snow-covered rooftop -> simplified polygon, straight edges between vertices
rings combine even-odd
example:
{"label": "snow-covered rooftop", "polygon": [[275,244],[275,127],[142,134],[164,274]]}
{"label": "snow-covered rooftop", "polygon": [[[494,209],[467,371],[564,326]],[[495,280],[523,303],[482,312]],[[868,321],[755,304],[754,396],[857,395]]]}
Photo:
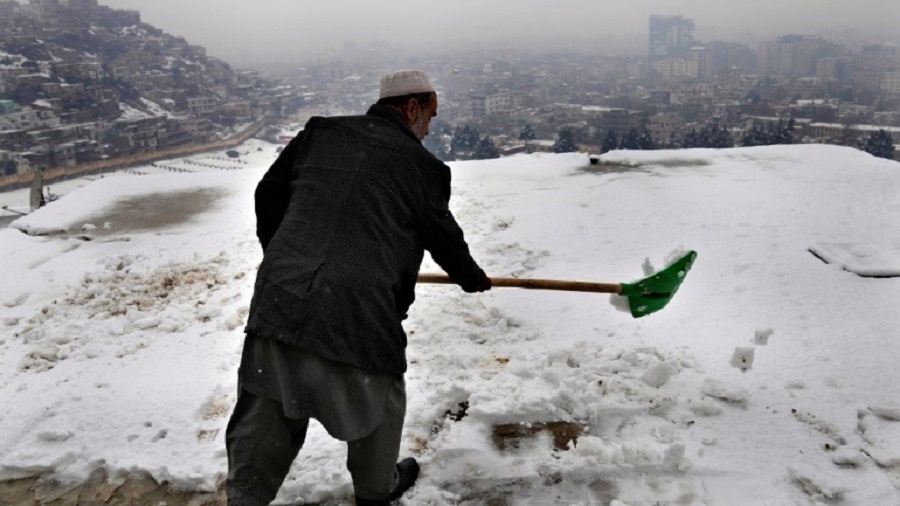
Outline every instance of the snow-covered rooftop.
{"label": "snow-covered rooftop", "polygon": [[[700,256],[668,308],[638,321],[611,306],[606,295],[500,289],[473,296],[451,286],[422,285],[405,327],[409,335],[408,407],[400,455],[415,455],[423,472],[403,504],[430,505],[481,504],[508,499],[510,504],[900,505],[900,345],[900,278],[864,278],[846,269],[895,275],[900,254],[900,164],[840,146],[806,145],[730,149],[607,153],[595,167],[584,154],[538,154],[453,164],[453,208],[476,258],[490,275],[618,282],[638,279],[676,250],[695,249]],[[185,170],[161,174],[160,164],[78,183],[82,186],[0,232],[0,278],[13,281],[0,284],[0,478],[44,474],[76,482],[102,467],[112,476],[142,471],[189,489],[213,489],[227,470],[223,434],[234,401],[243,325],[261,252],[254,235],[253,188],[275,156],[275,146],[254,141],[240,148],[246,169],[190,174],[201,168],[180,159],[169,162]],[[352,487],[344,466],[346,448],[313,422],[304,447],[279,495],[280,503],[347,499]],[[18,204],[23,192],[0,194],[0,204]],[[810,253],[811,247],[829,257],[830,265]],[[578,437],[559,437],[561,426]],[[422,270],[437,271],[429,259]]]}

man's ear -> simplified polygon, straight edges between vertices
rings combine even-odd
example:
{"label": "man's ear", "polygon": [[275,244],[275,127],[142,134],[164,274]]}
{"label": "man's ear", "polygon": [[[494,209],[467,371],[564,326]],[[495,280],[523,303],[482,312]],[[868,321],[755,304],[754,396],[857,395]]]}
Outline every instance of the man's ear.
{"label": "man's ear", "polygon": [[403,109],[404,116],[407,122],[411,124],[415,122],[419,113],[419,109],[418,104],[414,98],[410,98],[406,104]]}

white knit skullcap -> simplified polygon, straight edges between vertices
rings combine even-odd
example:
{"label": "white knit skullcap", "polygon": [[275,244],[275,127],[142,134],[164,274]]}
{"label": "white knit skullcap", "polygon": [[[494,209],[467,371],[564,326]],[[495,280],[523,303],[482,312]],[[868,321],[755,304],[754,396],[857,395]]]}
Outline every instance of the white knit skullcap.
{"label": "white knit skullcap", "polygon": [[386,75],[381,79],[379,99],[385,98],[402,96],[419,93],[435,92],[427,74],[423,71],[419,70],[399,70]]}

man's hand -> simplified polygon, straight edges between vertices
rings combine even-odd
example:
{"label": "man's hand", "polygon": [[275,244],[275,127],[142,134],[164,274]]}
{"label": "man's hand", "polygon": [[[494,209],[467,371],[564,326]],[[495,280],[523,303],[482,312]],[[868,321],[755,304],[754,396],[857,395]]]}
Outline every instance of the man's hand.
{"label": "man's hand", "polygon": [[482,277],[476,285],[470,285],[462,287],[464,291],[468,293],[483,292],[491,289],[492,285],[491,279],[487,275],[482,272]]}
{"label": "man's hand", "polygon": [[492,287],[492,282],[490,278],[485,274],[480,282],[476,291],[479,292],[489,291]]}

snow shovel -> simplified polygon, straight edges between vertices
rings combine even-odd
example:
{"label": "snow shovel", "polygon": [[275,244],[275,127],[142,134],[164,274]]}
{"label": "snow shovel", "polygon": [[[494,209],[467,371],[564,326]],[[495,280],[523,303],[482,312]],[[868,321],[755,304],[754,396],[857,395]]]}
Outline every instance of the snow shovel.
{"label": "snow shovel", "polygon": [[[531,289],[618,294],[627,299],[630,311],[634,318],[639,318],[658,311],[665,307],[677,291],[698,254],[694,251],[689,251],[667,267],[650,276],[632,283],[603,283],[546,279],[496,278],[491,278],[492,287],[509,287]],[[423,273],[418,275],[418,282],[426,283],[455,284],[454,280],[443,274],[433,274]]]}

